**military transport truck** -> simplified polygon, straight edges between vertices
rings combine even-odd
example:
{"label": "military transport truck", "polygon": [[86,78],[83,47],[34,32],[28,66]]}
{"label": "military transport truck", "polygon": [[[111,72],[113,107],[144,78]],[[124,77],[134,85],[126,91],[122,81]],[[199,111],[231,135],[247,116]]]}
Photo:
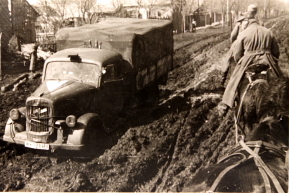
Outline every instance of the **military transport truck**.
{"label": "military transport truck", "polygon": [[57,52],[46,60],[44,65],[41,84],[26,101],[25,107],[11,110],[5,129],[4,140],[10,142],[23,145],[28,148],[48,150],[64,149],[69,150],[80,150],[92,141],[97,139],[99,133],[108,131],[111,125],[122,110],[139,96],[153,90],[161,83],[165,83],[168,73],[172,69],[173,47],[173,33],[171,20],[144,20],[138,19],[112,18],[95,24],[91,24],[78,27],[61,29],[56,33]]}

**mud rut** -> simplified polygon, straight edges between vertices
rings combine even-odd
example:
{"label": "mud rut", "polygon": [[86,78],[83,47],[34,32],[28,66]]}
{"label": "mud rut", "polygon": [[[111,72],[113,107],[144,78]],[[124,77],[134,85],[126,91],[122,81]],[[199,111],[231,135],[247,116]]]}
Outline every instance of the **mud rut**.
{"label": "mud rut", "polygon": [[[222,31],[216,31],[207,29],[202,32],[207,35],[196,34],[193,40],[189,35],[184,34],[182,38],[188,41],[180,41],[176,38],[176,49],[174,59],[175,70],[170,73],[168,84],[161,87],[161,99],[159,105],[145,108],[130,112],[127,119],[121,122],[117,131],[107,136],[106,141],[107,147],[99,150],[97,155],[93,158],[87,159],[80,159],[76,154],[63,156],[62,151],[57,154],[44,153],[25,149],[0,142],[0,166],[1,170],[0,191],[123,191],[143,191],[147,192],[158,191],[181,191],[184,184],[202,166],[216,162],[221,157],[234,145],[233,124],[230,113],[224,118],[218,117],[217,106],[221,99],[224,88],[223,82],[223,75],[220,70],[222,61],[230,45],[228,39],[228,32]],[[39,79],[28,81],[21,90],[0,95],[2,103],[1,110],[1,123],[5,123],[8,111],[13,107],[23,106],[26,97],[39,83]],[[281,49],[280,65],[283,71],[288,75],[287,67],[288,61],[288,16],[287,18],[271,20],[267,23],[267,27],[271,27],[277,33]],[[19,97],[15,100],[15,95]]]}

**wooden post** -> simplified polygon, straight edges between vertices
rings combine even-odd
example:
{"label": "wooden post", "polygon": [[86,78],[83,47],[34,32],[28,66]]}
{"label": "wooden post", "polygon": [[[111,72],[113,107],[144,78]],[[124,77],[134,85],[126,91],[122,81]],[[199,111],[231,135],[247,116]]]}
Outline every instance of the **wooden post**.
{"label": "wooden post", "polygon": [[0,80],[2,80],[2,56],[1,58],[2,54],[2,44],[1,46],[2,42],[2,31],[0,34]]}
{"label": "wooden post", "polygon": [[230,26],[230,11],[229,0],[227,0],[227,26]]}

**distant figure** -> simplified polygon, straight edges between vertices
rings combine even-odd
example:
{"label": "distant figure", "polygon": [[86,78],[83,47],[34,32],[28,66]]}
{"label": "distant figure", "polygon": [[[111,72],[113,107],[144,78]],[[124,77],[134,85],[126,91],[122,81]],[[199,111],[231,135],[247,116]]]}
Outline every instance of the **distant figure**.
{"label": "distant figure", "polygon": [[[240,33],[241,32],[245,29],[246,29],[249,23],[249,20],[256,19],[255,17],[257,13],[257,6],[254,4],[250,4],[247,9],[247,10],[248,11],[241,15],[241,16],[237,21],[237,22],[232,32],[231,33],[230,39],[232,43],[235,41]],[[261,26],[263,26],[262,24]]]}
{"label": "distant figure", "polygon": [[195,31],[196,31],[196,22],[193,18],[192,20],[192,32]]}
{"label": "distant figure", "polygon": [[15,34],[13,34],[9,41],[8,45],[9,47],[9,51],[14,53],[18,51],[21,51],[21,47],[20,40]]}
{"label": "distant figure", "polygon": [[259,20],[259,24],[264,27],[265,27],[265,24],[263,20]]}
{"label": "distant figure", "polygon": [[[232,45],[229,51],[222,67],[222,71],[223,71],[225,75],[224,74],[223,84],[224,84],[227,77],[230,77],[236,65],[235,60],[234,62],[233,52],[234,46]],[[231,33],[230,38],[231,43],[235,43],[234,42],[237,38],[239,34],[243,31],[245,26],[248,21],[248,19],[243,15],[241,15],[239,19],[238,19],[236,24],[234,28]]]}
{"label": "distant figure", "polygon": [[35,72],[37,59],[37,52],[38,46],[36,43],[33,47],[33,50],[30,55],[30,63],[29,70],[32,75],[34,72]]}
{"label": "distant figure", "polygon": [[247,20],[245,16],[243,15],[241,15],[241,16],[237,21],[235,26],[231,33],[230,38],[232,44],[235,40],[236,40],[239,33],[244,30],[244,26],[243,28],[245,22],[247,22]]}

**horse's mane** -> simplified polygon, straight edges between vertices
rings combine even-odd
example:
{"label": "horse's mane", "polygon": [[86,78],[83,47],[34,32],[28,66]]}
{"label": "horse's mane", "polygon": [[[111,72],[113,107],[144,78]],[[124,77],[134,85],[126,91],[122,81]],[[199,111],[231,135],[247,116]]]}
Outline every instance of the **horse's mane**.
{"label": "horse's mane", "polygon": [[268,89],[264,92],[260,94],[264,95],[262,97],[262,103],[260,106],[259,112],[257,112],[258,114],[259,119],[261,120],[268,116],[272,116],[276,118],[287,117],[289,117],[289,104],[288,97],[289,99],[288,84],[288,80],[277,79],[272,81],[271,82],[270,80]]}
{"label": "horse's mane", "polygon": [[287,127],[282,124],[282,120],[277,120],[273,117],[267,117],[261,121],[252,131],[248,137],[248,140],[252,141],[261,140],[280,147],[280,148],[284,147],[288,147],[288,125],[287,123]]}
{"label": "horse's mane", "polygon": [[258,96],[262,99],[259,108],[259,112],[257,112],[259,120],[250,134],[247,140],[260,140],[265,141],[272,144],[282,146],[288,146],[288,126],[289,108],[289,104],[288,100],[289,96],[288,87],[288,80],[283,80],[277,79],[277,80],[269,82],[269,88],[262,92],[258,91],[258,95],[259,94],[263,96]]}

